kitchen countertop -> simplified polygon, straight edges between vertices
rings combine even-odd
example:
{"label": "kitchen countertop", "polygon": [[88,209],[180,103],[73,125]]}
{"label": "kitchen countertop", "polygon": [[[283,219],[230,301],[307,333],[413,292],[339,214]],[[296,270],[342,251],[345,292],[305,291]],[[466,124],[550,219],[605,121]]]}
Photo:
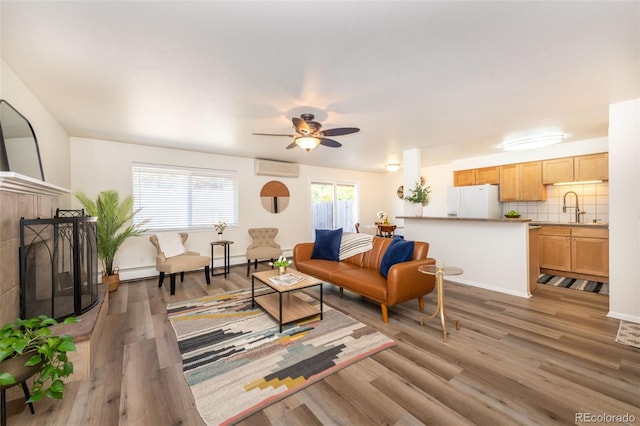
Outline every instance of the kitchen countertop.
{"label": "kitchen countertop", "polygon": [[566,222],[552,222],[536,221],[532,221],[529,226],[560,226],[585,227],[608,228],[610,224],[607,222],[595,222],[597,223],[589,222],[584,223]]}
{"label": "kitchen countertop", "polygon": [[530,227],[537,226],[562,226],[583,227],[608,228],[610,224],[607,222],[595,222],[597,223],[589,222],[584,223],[566,222],[556,222],[536,221],[526,218],[500,218],[496,219],[492,218],[469,218],[451,217],[405,216],[397,216],[398,219],[436,220],[453,221],[463,221],[486,222],[500,222],[517,223],[528,222]]}
{"label": "kitchen countertop", "polygon": [[472,218],[450,217],[445,217],[407,216],[397,216],[398,219],[407,219],[430,220],[436,220],[459,221],[466,221],[489,222],[507,222],[512,223],[531,222],[531,219],[525,218],[500,218],[496,219],[492,218]]}

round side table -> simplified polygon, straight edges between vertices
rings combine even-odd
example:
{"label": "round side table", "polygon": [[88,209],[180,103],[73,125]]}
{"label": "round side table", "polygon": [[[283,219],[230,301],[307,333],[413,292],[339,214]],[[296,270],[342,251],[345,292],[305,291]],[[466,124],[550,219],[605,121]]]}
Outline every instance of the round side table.
{"label": "round side table", "polygon": [[449,318],[446,313],[445,306],[444,281],[444,276],[457,275],[461,274],[464,272],[461,268],[453,266],[422,265],[418,269],[418,271],[429,275],[433,275],[436,277],[437,297],[437,307],[434,313],[430,315],[422,315],[419,320],[421,325],[424,325],[424,320],[431,319],[440,313],[443,333],[443,341],[447,343],[447,335],[445,323],[445,319],[452,322],[456,325],[456,330],[460,330],[459,321]]}

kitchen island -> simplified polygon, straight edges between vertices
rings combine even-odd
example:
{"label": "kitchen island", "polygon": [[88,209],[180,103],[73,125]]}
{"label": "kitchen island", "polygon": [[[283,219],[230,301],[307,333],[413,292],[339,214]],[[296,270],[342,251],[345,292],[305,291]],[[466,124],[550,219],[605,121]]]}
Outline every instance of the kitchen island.
{"label": "kitchen island", "polygon": [[463,274],[446,278],[450,281],[483,288],[522,297],[530,297],[529,234],[530,219],[486,219],[447,217],[431,217],[397,216],[404,221],[406,239],[429,242],[429,257],[444,261],[445,265],[458,266],[464,270]]}

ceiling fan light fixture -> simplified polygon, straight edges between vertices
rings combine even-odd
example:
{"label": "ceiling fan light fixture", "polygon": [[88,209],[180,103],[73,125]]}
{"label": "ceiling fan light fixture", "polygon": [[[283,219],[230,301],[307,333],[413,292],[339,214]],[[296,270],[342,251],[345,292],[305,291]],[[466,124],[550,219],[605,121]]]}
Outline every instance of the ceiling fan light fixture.
{"label": "ceiling fan light fixture", "polygon": [[299,137],[295,139],[295,143],[299,146],[304,149],[308,152],[316,147],[320,142],[318,138],[306,136],[302,136],[304,137]]}
{"label": "ceiling fan light fixture", "polygon": [[390,163],[385,165],[387,171],[391,172],[395,172],[399,170],[401,166],[401,164],[397,163]]}
{"label": "ceiling fan light fixture", "polygon": [[566,135],[561,133],[556,133],[552,134],[548,134],[512,140],[508,140],[500,144],[499,147],[506,151],[515,150],[521,150],[534,149],[558,143],[565,139]]}

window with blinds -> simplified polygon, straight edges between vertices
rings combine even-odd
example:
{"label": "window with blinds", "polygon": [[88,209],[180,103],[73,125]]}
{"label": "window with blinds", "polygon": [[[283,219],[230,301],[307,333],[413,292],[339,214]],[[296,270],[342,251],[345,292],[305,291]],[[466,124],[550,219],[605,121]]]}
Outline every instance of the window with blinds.
{"label": "window with blinds", "polygon": [[148,218],[145,228],[152,231],[212,228],[214,223],[222,221],[229,226],[236,226],[238,222],[238,209],[237,172],[233,171],[138,163],[134,163],[132,169],[134,209],[141,209],[135,216],[134,223],[139,223]]}

